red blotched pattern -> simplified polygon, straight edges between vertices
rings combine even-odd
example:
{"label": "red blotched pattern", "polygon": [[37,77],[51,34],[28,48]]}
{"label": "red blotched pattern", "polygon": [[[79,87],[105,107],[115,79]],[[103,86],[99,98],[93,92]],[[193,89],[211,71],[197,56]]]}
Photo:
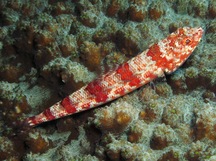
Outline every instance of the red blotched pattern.
{"label": "red blotched pattern", "polygon": [[155,44],[150,47],[148,53],[147,51],[147,56],[153,57],[152,58],[152,60],[156,62],[156,66],[159,68],[162,68],[163,69],[168,67],[170,63],[172,63],[173,60],[171,59],[172,60],[167,60],[166,58],[161,56],[162,54],[160,50],[160,46],[159,48],[158,44]]}
{"label": "red blotched pattern", "polygon": [[117,70],[116,71],[119,75],[120,73],[121,79],[121,80],[125,82],[128,81],[132,80],[133,78],[134,77],[132,72],[130,71],[128,63],[126,63],[124,64],[119,66]]}
{"label": "red blotched pattern", "polygon": [[116,70],[116,74],[117,73],[121,76],[121,80],[125,82],[125,83],[128,82],[129,82],[129,85],[132,86],[137,86],[141,83],[140,82],[139,78],[136,77],[132,71],[131,71],[128,63],[126,63],[122,65]]}
{"label": "red blotched pattern", "polygon": [[47,120],[51,120],[55,119],[55,117],[50,110],[50,108],[46,109],[44,112],[45,117],[46,115]]}
{"label": "red blotched pattern", "polygon": [[69,113],[75,113],[76,111],[76,106],[75,108],[72,104],[72,101],[68,98],[70,97],[68,97],[64,98],[61,102],[61,105],[64,107],[68,114]]}
{"label": "red blotched pattern", "polygon": [[91,95],[95,96],[95,100],[98,102],[104,102],[106,101],[108,97],[107,98],[107,94],[103,87],[101,86],[100,81],[96,80],[97,81],[94,81],[88,84],[86,88],[86,89]]}

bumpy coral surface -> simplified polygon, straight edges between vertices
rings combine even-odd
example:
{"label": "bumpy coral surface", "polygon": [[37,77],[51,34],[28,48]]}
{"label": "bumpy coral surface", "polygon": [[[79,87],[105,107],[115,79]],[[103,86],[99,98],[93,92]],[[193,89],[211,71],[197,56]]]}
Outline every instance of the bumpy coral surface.
{"label": "bumpy coral surface", "polygon": [[[45,1],[41,0],[33,1],[14,0],[14,1],[0,0],[0,160],[75,160],[92,161],[107,160],[118,161],[122,160],[129,161],[165,161],[169,160],[176,161],[202,161],[206,160],[214,161],[216,157],[216,53],[216,5],[215,0],[167,0],[163,1],[155,0],[55,0]],[[19,132],[18,127],[12,122],[37,114],[76,90],[111,68],[114,68],[140,52],[147,49],[149,45],[165,37],[178,28],[184,26],[201,27],[205,30],[205,34],[197,48],[183,66],[174,73],[151,83],[123,97],[96,109],[77,114],[43,124],[33,129],[27,129],[23,132]]]}

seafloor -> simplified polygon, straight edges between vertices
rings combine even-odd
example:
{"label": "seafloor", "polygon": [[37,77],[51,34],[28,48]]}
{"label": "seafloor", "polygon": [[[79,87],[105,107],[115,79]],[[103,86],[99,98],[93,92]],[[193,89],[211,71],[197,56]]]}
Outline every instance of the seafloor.
{"label": "seafloor", "polygon": [[[30,161],[120,161],[216,161],[216,156],[216,24],[216,0],[210,0],[79,0],[38,0],[34,1],[26,0],[0,0],[0,160],[15,161],[23,160]],[[37,114],[108,70],[135,56],[141,51],[147,49],[149,45],[165,37],[178,28],[183,26],[202,27],[205,33],[199,45],[185,64],[175,72],[165,78],[161,78],[123,97],[101,107],[40,125],[25,132],[18,133],[12,122]]]}

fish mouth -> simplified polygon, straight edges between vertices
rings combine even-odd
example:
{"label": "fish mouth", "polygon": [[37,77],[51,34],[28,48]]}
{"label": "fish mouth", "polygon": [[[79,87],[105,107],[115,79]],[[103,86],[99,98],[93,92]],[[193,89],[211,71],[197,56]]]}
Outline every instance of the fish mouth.
{"label": "fish mouth", "polygon": [[194,34],[195,35],[198,37],[199,37],[200,40],[204,32],[204,30],[200,27],[196,27],[191,29],[194,31],[192,31]]}
{"label": "fish mouth", "polygon": [[199,27],[198,26],[197,31],[200,35],[203,35],[204,31],[201,27]]}
{"label": "fish mouth", "polygon": [[202,35],[204,31],[201,27],[183,27],[184,33],[185,35],[191,37],[195,36],[198,37],[202,37]]}

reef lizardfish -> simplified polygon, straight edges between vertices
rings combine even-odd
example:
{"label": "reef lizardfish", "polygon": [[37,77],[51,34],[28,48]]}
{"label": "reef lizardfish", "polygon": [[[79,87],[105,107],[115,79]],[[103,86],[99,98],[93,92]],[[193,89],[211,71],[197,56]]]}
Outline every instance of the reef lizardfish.
{"label": "reef lizardfish", "polygon": [[27,118],[21,122],[22,126],[35,126],[41,123],[49,121],[69,115],[90,109],[118,98],[144,85],[158,77],[164,76],[164,73],[168,74],[174,72],[178,67],[182,65],[185,61],[192,53],[198,44],[202,36],[203,32],[203,28],[195,28],[186,27],[182,28],[179,28],[176,32],[172,33],[166,38],[151,46],[140,54],[119,66],[114,70],[107,73],[96,79],[50,107],[41,113],[37,115]]}

